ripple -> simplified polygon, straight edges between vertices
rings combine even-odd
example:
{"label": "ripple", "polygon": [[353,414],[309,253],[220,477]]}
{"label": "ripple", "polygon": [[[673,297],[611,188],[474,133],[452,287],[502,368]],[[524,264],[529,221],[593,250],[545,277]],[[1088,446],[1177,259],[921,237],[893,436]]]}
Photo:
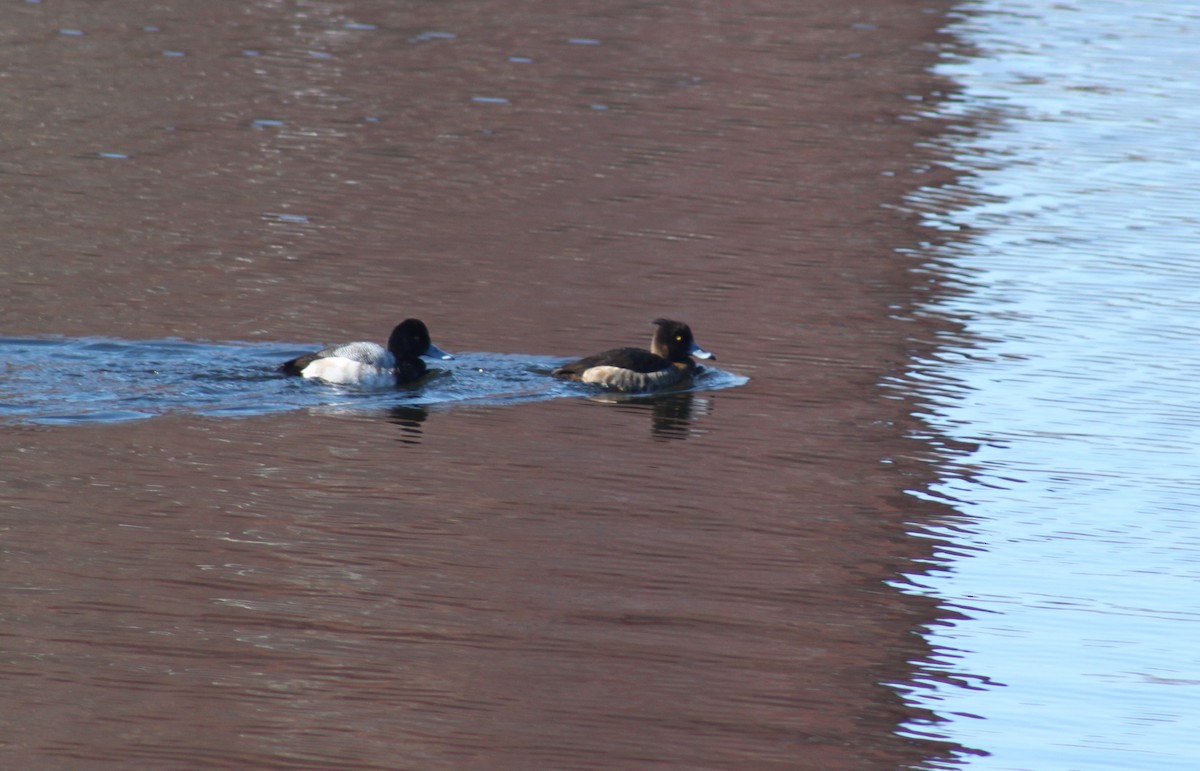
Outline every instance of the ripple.
{"label": "ripple", "polygon": [[[927,309],[960,323],[968,337],[919,362],[905,380],[926,397],[928,426],[965,450],[926,493],[953,502],[968,527],[947,534],[941,572],[926,578],[929,589],[967,618],[927,634],[933,646],[956,654],[934,670],[963,680],[977,675],[1008,686],[1002,690],[934,687],[934,696],[913,695],[944,717],[939,736],[992,754],[996,768],[1102,767],[1118,749],[1131,767],[1190,768],[1195,765],[1194,707],[1186,696],[1143,685],[1139,672],[1153,672],[1172,683],[1196,680],[1200,667],[1187,642],[1195,625],[1196,527],[1195,447],[1200,443],[1200,410],[1195,405],[1195,330],[1200,324],[1200,266],[1192,254],[1197,232],[1194,135],[1199,116],[1196,78],[1178,78],[1198,65],[1187,8],[1159,0],[1137,5],[1157,15],[1137,15],[1125,4],[1101,1],[1075,7],[1043,0],[980,3],[952,30],[975,45],[981,56],[946,64],[941,73],[962,83],[960,97],[945,106],[975,130],[941,140],[963,176],[957,185],[916,195],[934,227],[963,233],[935,260],[959,279],[955,289]],[[1169,717],[1148,731],[1145,704]]]}
{"label": "ripple", "polygon": [[[532,355],[458,352],[454,361],[436,363],[429,376],[416,384],[382,392],[279,376],[275,370],[279,363],[320,346],[191,342],[171,339],[136,341],[105,338],[0,338],[0,422],[51,424],[106,423],[145,419],[171,413],[189,413],[220,417],[243,417],[301,409],[331,410],[338,412],[422,408],[445,409],[460,405],[495,405],[563,398],[595,397],[621,401],[654,398],[608,394],[594,386],[550,378],[548,373],[566,359]],[[708,391],[744,385],[749,378],[707,366],[690,387],[672,393]]]}

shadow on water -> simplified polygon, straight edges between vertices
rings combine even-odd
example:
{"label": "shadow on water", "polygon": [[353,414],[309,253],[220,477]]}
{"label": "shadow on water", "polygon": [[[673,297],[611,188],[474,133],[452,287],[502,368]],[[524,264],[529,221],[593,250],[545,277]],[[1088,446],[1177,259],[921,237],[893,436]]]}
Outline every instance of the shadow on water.
{"label": "shadow on water", "polygon": [[244,417],[302,409],[318,414],[386,412],[389,420],[404,428],[407,442],[419,441],[422,425],[430,413],[460,405],[495,405],[569,397],[587,397],[628,409],[646,409],[652,413],[652,432],[658,438],[684,438],[693,413],[693,392],[736,387],[748,382],[748,378],[706,366],[688,390],[655,396],[611,395],[591,386],[552,379],[548,373],[564,360],[546,356],[462,352],[451,362],[437,362],[430,374],[415,384],[384,391],[360,389],[279,376],[275,370],[280,362],[312,348],[271,344],[196,343],[178,340],[129,341],[101,338],[66,339],[0,338],[0,421],[42,424],[108,423],[144,419],[171,413],[189,413],[217,417]]}

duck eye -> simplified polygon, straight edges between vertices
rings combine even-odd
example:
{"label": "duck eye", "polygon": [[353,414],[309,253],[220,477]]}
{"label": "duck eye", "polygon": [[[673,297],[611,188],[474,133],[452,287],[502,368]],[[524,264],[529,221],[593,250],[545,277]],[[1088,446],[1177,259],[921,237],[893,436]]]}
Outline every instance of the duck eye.
{"label": "duck eye", "polygon": [[683,339],[681,335],[677,335],[674,339],[678,342],[682,342]]}

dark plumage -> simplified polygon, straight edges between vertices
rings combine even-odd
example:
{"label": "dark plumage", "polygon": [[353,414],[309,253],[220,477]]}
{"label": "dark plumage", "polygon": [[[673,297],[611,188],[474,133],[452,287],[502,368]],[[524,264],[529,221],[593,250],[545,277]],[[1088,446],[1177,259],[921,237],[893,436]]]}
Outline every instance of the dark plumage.
{"label": "dark plumage", "polygon": [[551,374],[556,377],[601,385],[616,390],[629,392],[658,390],[679,384],[687,380],[700,369],[691,356],[715,360],[714,355],[698,346],[688,325],[681,322],[660,318],[655,320],[656,329],[651,342],[651,350],[630,347],[613,349],[568,363],[554,370]]}

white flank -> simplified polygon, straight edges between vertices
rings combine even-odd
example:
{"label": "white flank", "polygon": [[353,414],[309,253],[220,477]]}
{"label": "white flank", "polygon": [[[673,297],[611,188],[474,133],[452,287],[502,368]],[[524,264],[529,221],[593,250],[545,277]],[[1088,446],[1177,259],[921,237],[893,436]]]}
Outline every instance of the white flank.
{"label": "white flank", "polygon": [[317,359],[308,365],[301,373],[303,377],[320,379],[330,383],[354,385],[377,388],[390,387],[397,385],[394,370],[373,366],[345,358],[335,356]]}

